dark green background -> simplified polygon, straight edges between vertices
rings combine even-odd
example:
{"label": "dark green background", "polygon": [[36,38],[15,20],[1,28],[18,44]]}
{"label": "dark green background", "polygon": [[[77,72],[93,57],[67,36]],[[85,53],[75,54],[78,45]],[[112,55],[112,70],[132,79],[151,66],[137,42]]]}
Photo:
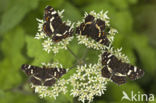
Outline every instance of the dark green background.
{"label": "dark green background", "polygon": [[[136,93],[140,92],[148,94],[151,93],[156,94],[156,0],[0,0],[0,103],[68,103],[73,102],[77,103],[77,99],[64,95],[59,96],[56,101],[48,98],[44,99],[40,99],[37,94],[33,93],[33,89],[31,89],[27,82],[27,78],[24,74],[20,69],[21,64],[25,63],[37,65],[39,66],[41,62],[45,62],[58,60],[66,67],[70,67],[74,64],[75,60],[69,51],[65,51],[63,50],[58,54],[56,56],[52,53],[48,54],[42,50],[41,41],[33,39],[33,38],[37,32],[37,23],[36,18],[43,19],[43,11],[45,6],[49,5],[53,6],[56,10],[60,10],[65,9],[64,18],[75,22],[82,19],[84,11],[90,12],[88,11],[94,10],[97,12],[101,10],[107,10],[110,12],[108,14],[111,19],[111,26],[117,29],[120,33],[115,36],[115,40],[114,44],[115,48],[123,47],[123,51],[129,58],[132,64],[136,65],[141,68],[145,71],[144,77],[138,80],[134,81],[129,81],[126,84],[119,86],[113,83],[109,83],[107,86],[107,90],[104,95],[100,97],[96,97],[94,100],[95,103],[120,102],[122,97],[122,92],[124,89],[129,95],[132,90]],[[83,46],[77,45],[77,41],[75,40],[68,46],[81,58],[86,51],[86,48]],[[97,56],[98,52],[88,48],[88,52],[85,56],[87,63],[97,61]],[[124,102],[129,102],[125,100]]]}

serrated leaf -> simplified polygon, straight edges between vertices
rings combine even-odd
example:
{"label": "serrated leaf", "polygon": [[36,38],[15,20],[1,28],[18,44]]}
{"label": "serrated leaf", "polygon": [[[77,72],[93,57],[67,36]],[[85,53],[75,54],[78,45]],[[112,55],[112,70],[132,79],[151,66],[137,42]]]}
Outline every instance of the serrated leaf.
{"label": "serrated leaf", "polygon": [[12,6],[5,12],[4,13],[2,16],[1,22],[2,21],[0,25],[0,33],[2,34],[7,31],[11,29],[17,25],[17,24],[21,22],[21,21],[28,12],[33,9],[36,8],[37,4],[38,4],[38,0],[32,0],[34,1],[30,0],[21,0],[23,1],[19,0],[15,0],[17,1],[14,1],[14,5],[10,5]]}

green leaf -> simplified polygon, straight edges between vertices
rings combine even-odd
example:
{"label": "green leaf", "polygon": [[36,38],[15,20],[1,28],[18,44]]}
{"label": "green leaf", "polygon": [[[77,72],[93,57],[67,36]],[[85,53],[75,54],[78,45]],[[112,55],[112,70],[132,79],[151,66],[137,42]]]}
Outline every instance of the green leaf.
{"label": "green leaf", "polygon": [[139,0],[128,0],[126,1],[130,4],[137,4]]}
{"label": "green leaf", "polygon": [[[77,46],[77,42],[76,39],[72,40],[68,46],[69,49],[65,50],[60,50],[58,54],[56,54],[54,58],[53,57],[54,61],[58,61],[65,67],[69,67],[67,68],[73,67],[73,66],[76,62],[79,58],[80,59],[77,54],[78,54],[79,50],[79,47]],[[74,54],[74,55],[69,51],[71,50]],[[74,56],[75,54],[76,56],[77,57]]]}
{"label": "green leaf", "polygon": [[[54,8],[59,8],[62,4],[63,6],[64,0],[42,0],[44,1],[40,1],[40,6],[38,7],[43,8],[44,8],[48,5],[52,6]],[[43,9],[42,11],[44,11]]]}
{"label": "green leaf", "polygon": [[131,43],[138,53],[140,61],[141,61],[141,65],[142,64],[144,69],[146,69],[146,71],[154,75],[153,73],[154,73],[156,66],[156,62],[155,64],[156,58],[156,54],[155,50],[151,47],[149,46],[148,42],[148,38],[146,36],[142,35],[132,35],[130,39]]}
{"label": "green leaf", "polygon": [[72,2],[73,3],[78,6],[81,6],[92,3],[94,0],[71,0]]}
{"label": "green leaf", "polygon": [[9,92],[3,92],[2,96],[1,94],[0,97],[0,103],[38,103],[37,99],[38,98],[34,96],[36,95],[29,94],[22,92],[14,91],[16,92],[11,92],[7,91]]}
{"label": "green leaf", "polygon": [[3,40],[0,48],[1,48],[5,58],[0,63],[1,67],[0,72],[0,79],[1,83],[0,88],[5,89],[10,88],[15,85],[16,85],[21,82],[20,71],[19,73],[21,64],[23,64],[25,62],[25,58],[22,56],[21,52],[24,45],[24,34],[25,34],[22,28],[19,28],[15,29],[15,30],[8,33],[3,37]]}
{"label": "green leaf", "polygon": [[65,10],[63,14],[65,20],[70,20],[74,22],[78,21],[79,19],[80,21],[81,15],[78,9],[72,5],[72,4],[67,1],[66,1],[62,7],[60,8]]}
{"label": "green leaf", "polygon": [[73,97],[69,95],[68,94],[68,93],[64,94],[58,94],[60,95],[55,98],[57,99],[51,98],[46,98],[47,102],[48,103],[73,103]]}
{"label": "green leaf", "polygon": [[[136,84],[134,83],[127,83],[119,86],[113,83],[111,83],[111,88],[108,88],[110,89],[106,92],[109,92],[109,98],[111,98],[111,100],[109,101],[115,102],[113,101],[117,102],[121,102],[121,100],[123,96],[123,91],[125,91],[130,98],[131,96],[132,91],[134,91],[132,92],[136,94],[139,93],[143,93],[142,89]],[[131,103],[131,101],[125,100],[123,100],[123,103],[126,102],[127,103]]]}
{"label": "green leaf", "polygon": [[7,0],[3,1],[5,0],[0,0],[0,13],[5,11],[7,8],[9,4],[10,0]]}
{"label": "green leaf", "polygon": [[37,7],[38,1],[39,0],[32,0],[34,1],[30,0],[21,0],[23,1],[19,0],[18,0],[14,1],[14,2],[9,9],[10,10],[8,10],[5,12],[4,13],[2,16],[1,22],[2,21],[0,25],[0,33],[2,33],[2,34],[7,31],[11,29],[21,22],[21,21],[28,12],[33,9]]}
{"label": "green leaf", "polygon": [[51,51],[49,54],[45,51],[43,49],[42,45],[42,41],[40,40],[34,39],[34,37],[26,36],[27,50],[27,54],[29,57],[34,58],[34,60],[32,64],[39,65],[41,65],[42,62],[46,62],[44,63],[50,62],[53,58],[53,54]]}
{"label": "green leaf", "polygon": [[117,8],[122,9],[128,8],[128,4],[126,0],[109,0],[110,3]]}
{"label": "green leaf", "polygon": [[[96,2],[89,5],[82,9],[84,11],[89,12],[93,10],[97,12],[100,12],[101,10],[106,11],[108,10],[111,14],[112,13],[116,10],[115,9],[112,5],[110,5],[108,1],[103,1],[101,2]],[[97,5],[98,5],[98,6],[97,7]]]}
{"label": "green leaf", "polygon": [[122,11],[120,12],[115,12],[111,17],[111,23],[113,26],[114,27],[120,32],[118,33],[123,33],[123,35],[128,35],[126,34],[132,31],[132,27],[133,21],[132,17],[129,11]]}

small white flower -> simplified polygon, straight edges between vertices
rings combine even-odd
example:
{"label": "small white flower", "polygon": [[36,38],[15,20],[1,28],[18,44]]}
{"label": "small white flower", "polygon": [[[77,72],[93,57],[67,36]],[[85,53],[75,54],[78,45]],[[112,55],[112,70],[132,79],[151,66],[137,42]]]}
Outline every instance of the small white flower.
{"label": "small white flower", "polygon": [[[88,100],[86,101],[91,102],[94,98],[94,96],[98,96],[104,94],[104,90],[106,90],[106,88],[107,80],[101,76],[101,69],[102,69],[101,65],[97,64],[92,65],[91,63],[90,65],[78,66],[77,67],[76,73],[72,74],[74,75],[70,77],[69,81],[73,87],[73,89],[71,91],[71,95],[74,97],[78,97],[78,100],[82,102],[86,102],[84,101]],[[79,73],[80,72],[82,73]]]}
{"label": "small white flower", "polygon": [[64,9],[60,11],[58,10],[57,12],[60,17],[63,18],[63,15],[62,14],[64,13]]}
{"label": "small white flower", "polygon": [[105,49],[106,47],[106,46],[99,43],[92,39],[90,41],[86,36],[78,35],[77,34],[78,44],[83,44],[87,47],[89,48],[93,48],[97,50]]}

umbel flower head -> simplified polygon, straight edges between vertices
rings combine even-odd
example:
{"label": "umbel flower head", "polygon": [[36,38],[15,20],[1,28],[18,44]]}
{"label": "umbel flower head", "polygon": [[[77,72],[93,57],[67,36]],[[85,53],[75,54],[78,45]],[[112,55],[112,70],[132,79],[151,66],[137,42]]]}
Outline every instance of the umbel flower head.
{"label": "umbel flower head", "polygon": [[[65,26],[64,28],[59,26],[58,28],[63,28],[63,30],[66,26],[66,28],[69,27],[71,28],[67,28],[70,30],[68,31],[69,30],[64,30],[64,33],[62,34],[57,33],[53,32],[55,33],[51,32],[56,30],[52,30],[54,29],[52,26],[52,24],[54,25],[56,24],[58,26],[57,22],[55,23],[52,23],[52,20],[53,20],[52,17],[49,21],[37,19],[38,23],[38,32],[35,37],[35,39],[43,39],[43,44],[42,42],[43,48],[43,50],[47,51],[49,54],[52,50],[53,53],[58,53],[60,49],[67,49],[67,46],[69,43],[73,38],[74,37],[70,36],[68,37],[66,34],[66,33],[71,32],[74,26],[74,23],[70,23],[72,22],[68,20],[67,21],[63,21],[61,22],[67,25],[64,25],[60,23],[59,25],[61,25]],[[51,15],[53,15],[53,13],[58,14],[57,16],[61,19],[63,18],[62,13],[63,15],[64,10],[60,11],[57,11],[51,12],[50,16]],[[44,29],[49,33],[49,32],[52,34],[47,34],[45,31],[44,33]],[[46,18],[46,13],[45,16]],[[48,27],[49,25],[49,29]],[[60,32],[62,32],[61,30]],[[54,39],[56,40],[53,40]],[[60,39],[62,40],[59,40]]]}
{"label": "umbel flower head", "polygon": [[103,78],[101,75],[101,70],[102,68],[100,63],[96,63],[98,64],[93,64],[81,66],[77,66],[76,73],[75,73],[70,77],[69,82],[71,84],[72,88],[70,92],[71,92],[70,94],[74,97],[78,97],[78,100],[83,102],[84,103],[86,101],[91,102],[94,98],[96,96],[100,96],[105,93],[104,92],[106,89],[107,79]]}

